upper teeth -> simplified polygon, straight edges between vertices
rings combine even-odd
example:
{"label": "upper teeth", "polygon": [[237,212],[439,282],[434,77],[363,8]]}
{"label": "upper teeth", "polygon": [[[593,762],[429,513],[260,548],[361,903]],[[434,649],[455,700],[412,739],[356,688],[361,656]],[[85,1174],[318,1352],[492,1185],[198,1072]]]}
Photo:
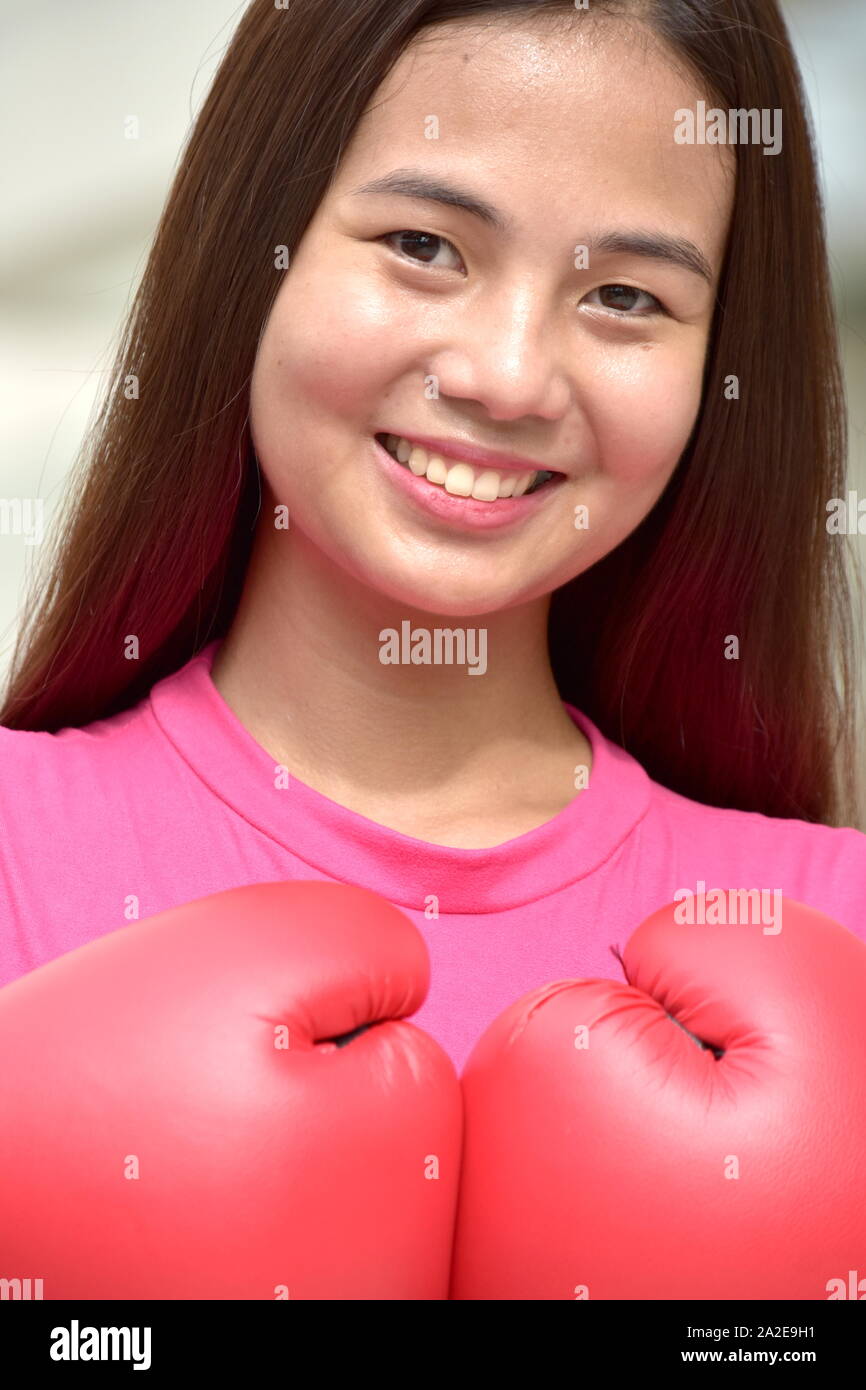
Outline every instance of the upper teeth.
{"label": "upper teeth", "polygon": [[402,437],[386,435],[387,450],[402,463],[406,464],[416,476],[424,476],[432,483],[444,485],[446,491],[454,495],[486,501],[523,495],[541,475],[538,471],[529,471],[521,474],[502,472],[491,469],[481,469],[463,461],[446,462],[443,458]]}

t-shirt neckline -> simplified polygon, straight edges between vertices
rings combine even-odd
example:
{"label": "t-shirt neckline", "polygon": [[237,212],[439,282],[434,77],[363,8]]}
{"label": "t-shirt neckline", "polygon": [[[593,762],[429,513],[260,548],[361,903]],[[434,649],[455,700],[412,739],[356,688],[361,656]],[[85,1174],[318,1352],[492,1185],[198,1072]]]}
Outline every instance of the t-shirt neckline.
{"label": "t-shirt neckline", "polygon": [[442,914],[493,912],[516,908],[562,889],[594,871],[613,855],[648,810],[652,783],[641,766],[619,746],[608,740],[588,717],[566,701],[563,706],[591,743],[593,759],[589,785],[548,822],[498,846],[467,849],[430,844],[382,825],[339,804],[291,775],[281,777],[272,756],[256,741],[221,696],[210,675],[221,639],[211,642],[178,671],[158,682],[149,693],[150,708],[158,727],[195,774],[222,801],[251,826],[305,862],[311,872],[291,877],[327,877],[369,888],[395,904]]}

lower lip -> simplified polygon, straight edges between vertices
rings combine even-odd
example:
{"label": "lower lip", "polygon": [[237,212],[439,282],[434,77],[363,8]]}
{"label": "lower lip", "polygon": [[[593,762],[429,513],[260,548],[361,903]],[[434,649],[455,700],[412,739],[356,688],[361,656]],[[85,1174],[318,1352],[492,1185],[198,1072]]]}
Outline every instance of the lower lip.
{"label": "lower lip", "polygon": [[417,476],[405,465],[401,464],[374,438],[375,450],[378,458],[389,477],[417,507],[428,515],[460,528],[476,531],[499,529],[518,524],[539,510],[565,479],[560,475],[552,479],[539,490],[516,498],[501,498],[491,502],[457,496],[447,492],[444,486],[430,483],[426,478]]}

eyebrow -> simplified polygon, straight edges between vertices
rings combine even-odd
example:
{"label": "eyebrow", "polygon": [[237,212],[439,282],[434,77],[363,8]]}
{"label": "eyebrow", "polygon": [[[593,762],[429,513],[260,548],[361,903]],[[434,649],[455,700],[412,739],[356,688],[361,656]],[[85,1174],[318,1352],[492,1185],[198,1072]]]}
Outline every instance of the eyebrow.
{"label": "eyebrow", "polygon": [[[513,229],[513,221],[482,197],[466,189],[413,169],[399,169],[369,181],[350,191],[350,196],[367,195],[398,196],[455,207],[469,213],[498,232],[505,233]],[[687,239],[655,231],[636,229],[616,229],[600,233],[586,243],[590,257],[594,254],[626,254],[668,263],[696,274],[709,283],[713,284],[713,273],[708,261],[697,245]]]}

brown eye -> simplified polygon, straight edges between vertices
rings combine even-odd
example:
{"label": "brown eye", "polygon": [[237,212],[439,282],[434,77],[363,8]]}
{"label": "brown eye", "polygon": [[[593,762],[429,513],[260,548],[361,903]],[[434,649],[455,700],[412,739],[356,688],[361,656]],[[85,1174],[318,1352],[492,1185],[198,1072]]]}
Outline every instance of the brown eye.
{"label": "brown eye", "polygon": [[[643,316],[664,311],[660,301],[654,296],[633,286],[616,284],[611,284],[600,287],[591,293],[600,296],[601,306],[606,309],[622,313],[628,316]],[[642,308],[643,312],[636,313],[632,311]]]}
{"label": "brown eye", "polygon": [[[443,237],[414,230],[403,230],[387,234],[380,239],[389,245],[396,238],[403,244],[397,249],[397,253],[418,264],[427,264],[432,265],[439,250],[445,247],[450,248],[459,261],[459,255],[453,245]],[[441,264],[434,268],[454,268]]]}

